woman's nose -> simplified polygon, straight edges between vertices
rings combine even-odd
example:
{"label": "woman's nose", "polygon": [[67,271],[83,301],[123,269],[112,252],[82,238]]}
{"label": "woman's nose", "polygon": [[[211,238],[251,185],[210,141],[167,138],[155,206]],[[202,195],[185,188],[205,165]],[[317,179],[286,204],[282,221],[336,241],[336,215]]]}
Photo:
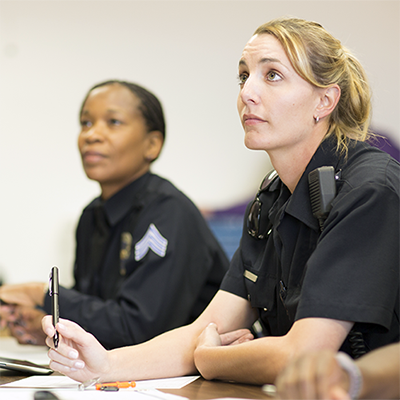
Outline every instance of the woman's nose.
{"label": "woman's nose", "polygon": [[260,88],[259,87],[256,83],[254,79],[253,79],[249,76],[243,85],[240,92],[240,96],[243,103],[247,104],[250,103],[255,104],[259,103],[260,99],[259,92]]}
{"label": "woman's nose", "polygon": [[82,132],[84,137],[87,142],[91,142],[102,141],[104,138],[104,128],[101,124],[97,123],[93,123],[92,125]]}

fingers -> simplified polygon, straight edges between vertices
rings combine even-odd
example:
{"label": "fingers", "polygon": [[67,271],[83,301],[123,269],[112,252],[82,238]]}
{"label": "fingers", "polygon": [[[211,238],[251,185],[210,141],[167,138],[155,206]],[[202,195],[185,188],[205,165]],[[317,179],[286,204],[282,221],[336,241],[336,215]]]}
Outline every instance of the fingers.
{"label": "fingers", "polygon": [[0,299],[6,303],[11,304],[25,304],[26,302],[24,290],[24,286],[19,284],[17,285],[3,285],[0,289]]}
{"label": "fingers", "polygon": [[56,331],[52,324],[51,316],[45,316],[42,321],[42,326],[45,333],[47,334],[46,343],[49,348],[48,355],[50,359],[50,368],[54,370],[65,374],[85,368],[85,363],[81,360],[79,360],[79,352],[70,345],[74,343],[70,339],[74,336],[73,331],[77,326],[70,321],[64,320],[60,320],[61,322],[57,324],[56,328],[60,335],[59,343],[56,350],[54,347],[53,337]]}
{"label": "fingers", "polygon": [[205,346],[208,347],[220,346],[221,344],[220,337],[218,333],[218,329],[215,323],[210,323],[202,332],[199,336],[197,340],[197,347]]}
{"label": "fingers", "polygon": [[75,323],[71,321],[59,318],[59,322],[55,328],[52,323],[52,316],[47,315],[42,318],[42,330],[46,333],[48,337],[52,338],[54,335],[56,330],[66,338],[71,339],[79,339],[79,332],[83,337],[82,333],[87,333],[80,327]]}
{"label": "fingers", "polygon": [[211,323],[203,330],[205,331],[209,331],[210,334],[217,333],[218,335],[218,328],[216,324],[215,323]]}
{"label": "fingers", "polygon": [[342,388],[338,387],[334,387],[330,392],[329,398],[333,400],[351,400],[351,399],[348,393]]}
{"label": "fingers", "polygon": [[234,331],[225,333],[220,335],[218,332],[218,326],[214,323],[210,323],[204,330],[200,336],[198,341],[199,345],[213,345],[217,346],[224,345],[234,345],[246,342],[255,339],[251,333],[248,329],[241,329]]}
{"label": "fingers", "polygon": [[[83,348],[92,346],[98,343],[91,334],[88,333],[77,324],[69,320],[61,319],[54,329],[52,322],[51,316],[45,316],[42,321],[42,326],[44,331],[47,335],[46,343],[49,347],[54,349],[53,337],[56,331],[59,333],[60,340],[56,352],[60,355],[69,359],[76,360],[79,356],[79,354],[75,347]],[[65,359],[60,360],[57,356],[54,361],[65,361]]]}
{"label": "fingers", "polygon": [[2,314],[2,322],[1,326],[3,327],[7,326],[10,334],[17,339],[19,344],[36,344],[38,343],[37,339],[34,334],[38,332],[32,325],[29,320],[25,319],[23,315],[22,315],[18,306],[10,306],[8,307],[3,307]]}
{"label": "fingers", "polygon": [[52,338],[53,337],[55,333],[55,329],[53,325],[52,324],[52,317],[49,315],[45,316],[44,316],[42,320],[42,328],[45,334],[50,338]]}
{"label": "fingers", "polygon": [[212,337],[219,336],[218,332],[218,328],[216,324],[214,323],[210,323],[210,324],[206,326],[202,332],[199,337]]}
{"label": "fingers", "polygon": [[[50,359],[50,368],[56,371],[63,373],[71,378],[82,382],[89,379],[100,377],[104,371],[109,371],[109,366],[108,353],[100,344],[94,336],[83,329],[77,324],[69,320],[61,319],[54,329],[51,316],[45,316],[42,320],[42,327],[47,336],[46,343],[50,348],[48,355]],[[57,348],[54,348],[53,337],[56,330],[59,334],[59,342]]]}
{"label": "fingers", "polygon": [[[57,330],[56,329],[53,325],[52,320],[52,316],[48,315],[42,318],[42,329],[46,336],[45,340],[45,344],[49,347],[51,348],[55,346],[54,343],[54,337],[57,331],[59,333],[59,328],[57,325]],[[60,344],[61,338],[61,337],[59,334],[59,342]],[[62,328],[64,326],[61,326],[61,330]]]}
{"label": "fingers", "polygon": [[221,334],[221,341],[222,345],[233,345],[243,343],[254,339],[254,337],[251,332],[247,329],[241,329],[234,331],[223,334]]}
{"label": "fingers", "polygon": [[235,342],[230,343],[230,345],[235,345],[251,341],[255,338],[254,337],[251,333],[247,333],[249,334],[246,334],[234,341]]}
{"label": "fingers", "polygon": [[0,319],[6,323],[9,321],[13,321],[17,318],[16,311],[16,306],[14,305],[7,305],[9,304],[0,306]]}
{"label": "fingers", "polygon": [[48,353],[48,356],[50,359],[49,367],[53,370],[59,372],[76,380],[82,382],[87,379],[85,379],[85,365],[84,361],[76,359],[74,354],[70,353],[71,358],[63,356],[58,350],[50,349]]}
{"label": "fingers", "polygon": [[275,383],[280,399],[291,399],[291,398],[301,399],[305,398],[301,396],[301,379],[299,375],[299,369],[301,366],[299,360],[297,360],[289,364],[278,377]]}
{"label": "fingers", "polygon": [[29,283],[10,285],[3,285],[0,289],[0,299],[5,302],[9,304],[15,304],[33,307],[37,305],[43,305],[46,283],[40,283],[34,282],[36,283]]}
{"label": "fingers", "polygon": [[301,356],[289,364],[279,376],[275,382],[280,399],[345,399],[346,393],[340,388],[339,384],[341,371],[334,357],[334,353],[329,351],[320,351],[322,352],[311,353]]}
{"label": "fingers", "polygon": [[60,319],[58,324],[56,326],[57,332],[65,338],[63,339],[67,339],[71,341],[76,345],[83,346],[87,346],[92,344],[94,338],[93,335],[85,331],[84,329],[74,322],[64,319]]}
{"label": "fingers", "polygon": [[84,368],[85,364],[83,360],[78,359],[79,355],[78,351],[75,350],[64,344],[60,344],[57,349],[49,349],[48,356],[51,361],[50,363],[51,369],[64,373],[72,371],[76,371]]}
{"label": "fingers", "polygon": [[9,331],[12,336],[16,338],[19,344],[29,344],[34,345],[38,344],[38,342],[36,338],[21,325],[16,323],[9,323],[8,325]]}

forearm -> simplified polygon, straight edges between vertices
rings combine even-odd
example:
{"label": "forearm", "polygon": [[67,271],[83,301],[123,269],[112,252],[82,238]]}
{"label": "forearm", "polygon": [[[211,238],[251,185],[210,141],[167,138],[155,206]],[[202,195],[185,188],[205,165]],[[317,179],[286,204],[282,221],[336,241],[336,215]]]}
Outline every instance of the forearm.
{"label": "forearm", "polygon": [[400,398],[400,348],[398,344],[394,344],[383,348],[381,348],[370,353],[357,360],[357,364],[363,376],[363,384],[360,396],[359,397],[363,399],[379,399],[377,398],[388,399],[392,398],[396,399]]}
{"label": "forearm", "polygon": [[249,342],[231,346],[209,347],[198,347],[195,353],[196,365],[199,371],[205,379],[213,379],[226,380],[254,384],[258,384],[273,383],[275,379],[284,366],[291,355],[292,351],[285,343],[284,337],[270,337],[253,340]]}
{"label": "forearm", "polygon": [[254,316],[253,311],[246,300],[239,297],[223,291],[219,291],[205,311],[194,323],[165,333],[145,343],[128,348],[115,349],[109,353],[111,375],[107,379],[122,379],[120,373],[126,379],[144,379],[179,376],[198,373],[194,360],[194,353],[200,335],[211,322],[217,323],[222,332],[228,332],[250,324]]}
{"label": "forearm", "polygon": [[297,321],[285,336],[275,337],[270,336],[237,345],[223,346],[214,345],[206,342],[201,343],[195,350],[195,364],[200,373],[207,379],[235,380],[239,382],[255,384],[273,383],[277,376],[286,365],[289,360],[311,350],[328,349],[337,351],[352,326],[349,322],[315,318],[310,318]]}
{"label": "forearm", "polygon": [[180,376],[194,374],[198,373],[194,364],[193,356],[195,344],[195,340],[204,327],[192,325],[188,325],[163,334],[147,342],[132,347],[120,348],[109,351],[110,367],[106,377],[102,377],[102,381],[119,380],[137,380]]}

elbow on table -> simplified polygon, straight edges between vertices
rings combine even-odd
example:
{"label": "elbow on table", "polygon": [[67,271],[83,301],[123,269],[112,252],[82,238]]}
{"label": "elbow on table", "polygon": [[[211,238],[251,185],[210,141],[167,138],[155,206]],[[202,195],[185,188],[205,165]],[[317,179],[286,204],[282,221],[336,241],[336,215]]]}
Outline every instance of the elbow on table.
{"label": "elbow on table", "polygon": [[195,366],[197,370],[202,377],[207,380],[212,380],[217,378],[215,368],[215,364],[212,360],[208,350],[210,350],[208,347],[201,347],[196,348],[194,355],[194,360]]}

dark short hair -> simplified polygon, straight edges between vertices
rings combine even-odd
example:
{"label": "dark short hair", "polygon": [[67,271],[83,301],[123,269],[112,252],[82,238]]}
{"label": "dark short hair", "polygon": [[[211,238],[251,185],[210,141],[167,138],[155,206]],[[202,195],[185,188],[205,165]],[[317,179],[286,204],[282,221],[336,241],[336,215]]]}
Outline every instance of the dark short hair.
{"label": "dark short hair", "polygon": [[161,103],[155,95],[143,87],[131,82],[116,80],[108,80],[95,85],[89,90],[82,103],[79,115],[81,117],[84,105],[90,93],[95,89],[100,87],[114,84],[118,84],[123,86],[130,90],[140,101],[139,110],[140,110],[145,121],[149,132],[154,131],[160,131],[165,141],[166,129],[164,115]]}

